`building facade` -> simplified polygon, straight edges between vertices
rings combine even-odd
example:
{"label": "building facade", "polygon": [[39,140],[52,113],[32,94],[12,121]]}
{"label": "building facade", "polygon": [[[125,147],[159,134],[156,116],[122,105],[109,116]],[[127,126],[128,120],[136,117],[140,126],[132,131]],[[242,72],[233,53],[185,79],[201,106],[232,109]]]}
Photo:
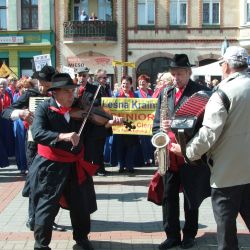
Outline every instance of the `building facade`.
{"label": "building facade", "polygon": [[4,61],[9,67],[18,77],[25,76],[32,76],[34,68],[33,56],[44,54],[49,54],[53,65],[55,65],[55,50],[54,45],[55,41],[54,28],[54,0],[1,0],[0,3],[0,66]]}
{"label": "building facade", "polygon": [[[167,71],[172,57],[177,53],[186,53],[189,57],[191,64],[201,66],[218,60],[221,55],[223,42],[227,41],[231,45],[240,45],[250,50],[250,0],[241,0],[237,1],[225,0],[115,0],[66,0],[62,1],[56,0],[56,23],[56,61],[57,67],[65,66],[72,67],[85,66],[90,67],[92,73],[99,68],[106,68],[113,81],[119,81],[120,76],[125,73],[132,75],[135,82],[138,75],[146,73],[151,77],[151,82],[154,83],[158,72]],[[112,60],[135,62],[136,68],[122,68],[112,66]],[[80,16],[83,10],[89,15],[94,12],[99,19],[95,21],[82,21]]]}

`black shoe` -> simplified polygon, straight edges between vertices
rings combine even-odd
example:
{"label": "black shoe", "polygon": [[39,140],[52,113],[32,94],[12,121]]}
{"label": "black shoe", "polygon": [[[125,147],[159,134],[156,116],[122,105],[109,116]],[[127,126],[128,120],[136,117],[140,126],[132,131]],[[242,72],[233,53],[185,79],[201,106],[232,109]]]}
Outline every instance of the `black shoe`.
{"label": "black shoe", "polygon": [[88,239],[84,239],[76,241],[77,245],[78,245],[84,250],[94,250],[94,248],[91,243]]}
{"label": "black shoe", "polygon": [[66,228],[57,224],[54,222],[52,228],[54,231],[58,231],[62,232],[66,231]]}
{"label": "black shoe", "polygon": [[121,173],[125,172],[125,169],[124,168],[120,168],[118,172]]}
{"label": "black shoe", "polygon": [[29,218],[26,223],[26,227],[30,229],[30,231],[34,231],[34,222],[33,218]]}
{"label": "black shoe", "polygon": [[192,248],[194,246],[195,242],[194,238],[184,238],[182,242],[181,243],[181,248],[184,249]]}
{"label": "black shoe", "polygon": [[158,248],[161,250],[169,249],[175,246],[177,246],[181,244],[181,240],[176,238],[169,238],[167,239],[163,242],[160,244]]}
{"label": "black shoe", "polygon": [[127,171],[131,174],[132,174],[136,171],[134,169],[130,169]]}

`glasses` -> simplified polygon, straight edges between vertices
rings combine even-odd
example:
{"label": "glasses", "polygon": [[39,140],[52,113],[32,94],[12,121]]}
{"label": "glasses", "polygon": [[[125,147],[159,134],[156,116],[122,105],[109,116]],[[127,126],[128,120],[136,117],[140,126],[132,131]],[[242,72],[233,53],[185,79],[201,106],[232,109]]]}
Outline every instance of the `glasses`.
{"label": "glasses", "polygon": [[221,66],[225,63],[227,62],[225,61],[221,61],[220,63],[219,61],[219,66]]}
{"label": "glasses", "polygon": [[87,75],[85,74],[79,74],[79,77],[87,77]]}
{"label": "glasses", "polygon": [[108,77],[100,77],[98,78],[106,80]]}

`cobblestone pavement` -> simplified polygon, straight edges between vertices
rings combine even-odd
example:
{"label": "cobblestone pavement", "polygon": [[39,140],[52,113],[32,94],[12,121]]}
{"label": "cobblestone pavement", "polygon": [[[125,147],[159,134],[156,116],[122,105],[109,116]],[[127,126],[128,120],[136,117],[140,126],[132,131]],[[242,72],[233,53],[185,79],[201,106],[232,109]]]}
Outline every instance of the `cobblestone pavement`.
{"label": "cobblestone pavement", "polygon": [[[109,176],[103,177],[95,176],[94,179],[97,196],[98,210],[91,216],[92,220],[92,227],[90,238],[96,250],[118,250],[123,249],[130,250],[147,250],[158,249],[158,244],[166,238],[162,226],[161,207],[147,201],[147,188],[155,168],[150,167],[136,168],[135,174],[129,175],[125,173],[119,175],[117,167],[110,167],[106,169],[110,171]],[[20,176],[14,164],[9,167],[0,169],[0,249],[7,250],[18,249],[29,250],[33,249],[34,242],[33,233],[28,230],[25,226],[25,222],[27,218],[28,202],[27,198],[22,197],[21,193],[24,183],[24,177]],[[196,240],[196,244],[192,249],[208,250],[217,249],[216,233],[216,226],[213,215],[211,206],[210,197],[202,203],[200,208],[199,223],[199,230]],[[72,239],[72,235],[68,211],[60,209],[56,221],[58,224],[66,226],[68,232],[53,232],[53,236],[51,244],[51,248],[61,250],[74,249],[79,249]],[[238,236],[241,249],[250,250],[250,235],[241,218],[238,218]],[[181,209],[181,219],[183,222],[183,209]],[[180,194],[181,203],[182,205],[182,194]]]}

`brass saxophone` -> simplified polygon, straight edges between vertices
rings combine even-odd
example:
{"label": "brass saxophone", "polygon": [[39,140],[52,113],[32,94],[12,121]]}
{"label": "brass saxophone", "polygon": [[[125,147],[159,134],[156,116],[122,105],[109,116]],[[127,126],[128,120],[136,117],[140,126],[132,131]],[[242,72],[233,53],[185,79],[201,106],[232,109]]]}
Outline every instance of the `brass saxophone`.
{"label": "brass saxophone", "polygon": [[169,89],[165,89],[164,92],[163,97],[161,101],[160,120],[160,131],[154,135],[153,136],[151,140],[152,144],[156,148],[154,156],[155,156],[155,160],[156,166],[158,163],[158,172],[163,176],[166,172],[169,167],[170,162],[169,161],[169,151],[167,147],[170,141],[170,139],[166,132],[164,130],[162,126],[162,122],[163,120],[167,120],[169,119],[168,98]]}

